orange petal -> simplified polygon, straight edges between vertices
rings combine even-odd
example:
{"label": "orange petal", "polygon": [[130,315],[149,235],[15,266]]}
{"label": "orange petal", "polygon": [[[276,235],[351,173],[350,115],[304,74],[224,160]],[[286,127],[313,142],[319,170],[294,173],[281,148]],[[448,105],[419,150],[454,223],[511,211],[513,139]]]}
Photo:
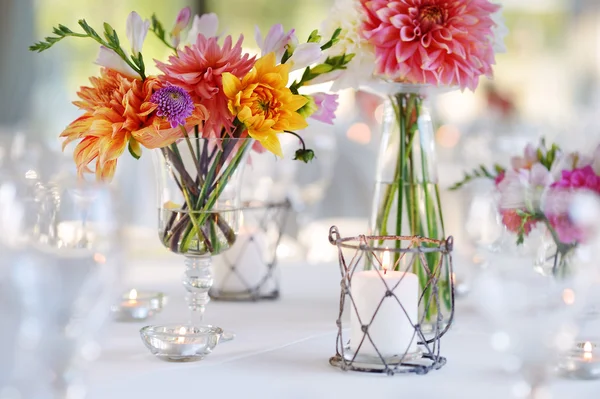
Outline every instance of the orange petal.
{"label": "orange petal", "polygon": [[137,131],[132,132],[132,137],[145,147],[149,149],[161,148],[171,144],[180,138],[182,138],[182,133],[179,127],[159,130],[154,126],[149,126]]}

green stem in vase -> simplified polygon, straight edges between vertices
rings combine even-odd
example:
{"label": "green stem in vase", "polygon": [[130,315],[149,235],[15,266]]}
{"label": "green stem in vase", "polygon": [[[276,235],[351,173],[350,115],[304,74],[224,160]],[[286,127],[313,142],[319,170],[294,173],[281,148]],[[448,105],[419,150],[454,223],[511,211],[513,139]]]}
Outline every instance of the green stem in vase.
{"label": "green stem in vase", "polygon": [[[400,155],[399,153],[398,172],[402,175],[402,180],[396,182],[398,185],[397,208],[396,227],[396,235],[401,235],[402,221],[403,193],[403,188],[401,182],[403,182],[406,174],[406,170],[404,165],[402,165],[402,161],[406,156],[406,129],[405,122],[407,118],[404,113],[405,109],[404,96],[398,95],[396,97],[398,102],[397,113],[400,130]],[[396,266],[400,254],[396,252],[394,263]],[[401,241],[396,240],[395,244],[397,249],[401,247]],[[400,167],[402,167],[402,171],[400,171]]]}
{"label": "green stem in vase", "polygon": [[[202,226],[206,223],[208,218],[214,216],[211,212],[219,197],[225,188],[229,180],[239,165],[249,144],[249,141],[242,144],[225,169],[220,177],[206,177],[197,205],[196,212],[199,213],[197,223],[192,228],[190,232],[184,236],[181,245],[181,252],[187,252],[192,238],[197,230],[198,226]],[[216,174],[217,167],[225,163],[227,159],[223,159],[221,151],[217,156],[211,168],[212,174]],[[209,185],[214,178],[214,184],[215,188],[208,196],[206,202],[202,201],[202,190],[206,195]],[[233,244],[235,240],[235,235],[229,234],[224,234],[229,244]]]}
{"label": "green stem in vase", "polygon": [[[397,157],[395,161],[394,178],[386,188],[376,218],[377,226],[380,235],[389,235],[391,229],[395,229],[394,235],[404,235],[423,236],[441,240],[444,228],[439,189],[430,175],[429,162],[434,160],[430,157],[429,148],[432,131],[422,116],[423,98],[419,93],[400,93],[389,97],[394,112],[398,131],[392,131],[392,133],[398,132]],[[425,315],[426,321],[431,321],[437,315],[438,302],[432,302],[434,291],[438,290],[442,298],[438,301],[450,309],[451,303],[447,262],[440,263],[445,270],[437,270],[442,255],[435,253],[429,253],[422,256],[428,263],[424,265],[421,259],[415,259],[412,270],[418,276],[424,302],[430,304]],[[438,287],[429,286],[431,273],[439,274]],[[390,216],[395,209],[397,213],[395,221],[390,221]],[[388,149],[394,148],[396,141],[390,141]],[[383,144],[381,153],[389,154]],[[384,240],[380,240],[378,244],[382,245]],[[396,248],[401,245],[397,241]],[[394,260],[398,261],[398,253]]]}

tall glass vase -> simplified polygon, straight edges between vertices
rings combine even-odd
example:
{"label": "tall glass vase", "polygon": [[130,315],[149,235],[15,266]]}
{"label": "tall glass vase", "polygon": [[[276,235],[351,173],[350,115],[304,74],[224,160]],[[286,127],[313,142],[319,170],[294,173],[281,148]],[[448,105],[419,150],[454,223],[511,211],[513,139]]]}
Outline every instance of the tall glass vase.
{"label": "tall glass vase", "polygon": [[[383,125],[383,130],[377,168],[376,183],[371,216],[371,232],[375,235],[420,236],[441,240],[445,239],[445,233],[438,185],[437,168],[433,125],[427,102],[430,89],[426,86],[416,85],[390,84],[378,92],[385,94],[386,98]],[[419,276],[421,293],[425,299],[424,304],[434,300],[434,289],[439,291],[439,303],[421,309],[420,319],[424,325],[430,325],[440,317],[445,321],[450,317],[452,288],[447,262],[442,263],[443,267],[437,288],[429,286],[427,276],[417,259],[412,270]],[[438,265],[440,253],[425,254],[428,265]],[[399,259],[395,259],[395,266],[399,267]],[[396,241],[393,245],[399,245],[401,241]]]}
{"label": "tall glass vase", "polygon": [[202,322],[206,306],[210,300],[208,293],[213,283],[213,276],[211,268],[211,256],[219,254],[229,249],[235,242],[240,220],[240,191],[242,175],[246,160],[246,156],[253,143],[252,139],[225,138],[221,139],[187,138],[167,147],[155,150],[154,157],[159,178],[158,210],[159,214],[159,236],[163,244],[171,251],[185,257],[185,271],[182,281],[187,294],[186,298],[190,311],[190,326]]}

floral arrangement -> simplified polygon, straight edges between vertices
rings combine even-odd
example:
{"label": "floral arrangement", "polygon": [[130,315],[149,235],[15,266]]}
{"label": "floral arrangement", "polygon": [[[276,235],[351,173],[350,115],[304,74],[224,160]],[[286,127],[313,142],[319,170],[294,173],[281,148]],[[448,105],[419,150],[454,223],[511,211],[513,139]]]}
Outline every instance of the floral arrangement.
{"label": "floral arrangement", "polygon": [[[330,72],[326,77],[335,76],[333,90],[364,86],[383,94],[387,99],[388,111],[384,114],[395,116],[384,120],[379,171],[393,171],[393,175],[378,179],[374,200],[371,230],[374,235],[413,235],[439,239],[445,239],[443,219],[437,182],[432,125],[424,105],[429,89],[437,87],[453,87],[476,90],[480,76],[491,77],[496,52],[503,50],[502,37],[506,32],[500,17],[500,6],[488,0],[452,1],[442,0],[336,0],[329,17],[320,30],[326,35],[339,31],[338,40],[326,53],[330,56],[351,52],[354,56],[345,69]],[[426,286],[428,280],[418,263],[415,268],[426,296],[430,295],[431,289]],[[449,275],[439,288],[450,309]],[[428,265],[438,264],[433,253],[428,255]],[[434,320],[434,314],[427,314],[426,321]]]}
{"label": "floral arrangement", "polygon": [[437,0],[407,0],[399,1],[377,0],[336,0],[329,18],[324,24],[322,30],[325,35],[341,29],[337,42],[328,50],[328,54],[356,54],[346,69],[333,72],[338,79],[335,83],[337,88],[354,87],[377,80],[382,80],[412,84],[427,84],[435,86],[453,86],[475,90],[481,75],[491,77],[496,52],[504,51],[503,38],[507,31],[501,20],[500,6],[488,0],[455,1]]}
{"label": "floral arrangement", "polygon": [[[382,82],[403,83],[383,88],[396,117],[388,129],[400,132],[399,140],[389,139],[396,147],[396,165],[390,165],[395,171],[393,181],[399,184],[386,190],[375,225],[381,235],[388,235],[388,223],[397,224],[390,216],[396,197],[401,209],[406,202],[408,215],[419,215],[421,204],[411,200],[417,197],[415,193],[402,194],[400,187],[407,183],[437,183],[430,147],[424,127],[419,125],[428,86],[444,86],[475,90],[480,76],[492,77],[492,66],[495,62],[495,52],[504,50],[502,43],[506,30],[501,20],[500,6],[488,0],[453,1],[439,0],[336,0],[329,18],[322,27],[324,34],[338,32],[337,40],[327,51],[328,55],[351,53],[355,55],[345,68],[326,74],[335,78],[334,89],[365,84],[375,85],[380,88]],[[439,193],[425,197],[425,220],[412,224],[410,234],[443,239],[443,231],[420,232],[417,225],[430,226],[441,224]],[[398,209],[399,216],[404,210]]]}
{"label": "floral arrangement", "polygon": [[512,157],[509,169],[496,164],[492,171],[483,166],[465,175],[464,179],[454,185],[451,189],[458,189],[474,179],[479,178],[493,179],[499,196],[499,210],[503,224],[509,232],[516,234],[518,244],[522,244],[533,229],[540,225],[545,226],[556,246],[554,261],[554,274],[563,263],[564,258],[580,243],[585,242],[589,234],[583,226],[572,221],[570,208],[575,194],[584,191],[600,194],[600,145],[591,156],[576,152],[564,153],[555,143],[548,148],[543,140],[539,146],[527,145],[522,156]]}
{"label": "floral arrangement", "polygon": [[[219,22],[215,13],[192,17],[191,8],[184,8],[179,13],[169,34],[155,15],[145,20],[134,11],[127,17],[126,32],[130,47],[126,50],[117,32],[106,22],[100,34],[83,19],[79,21],[80,33],[59,24],[50,36],[30,47],[32,51],[45,51],[66,37],[91,39],[101,45],[96,63],[101,66],[99,76],[89,78],[91,86],[81,88],[74,104],[84,113],[62,132],[63,148],[73,141],[77,142],[73,155],[79,176],[94,172],[98,180],[112,180],[119,158],[127,148],[132,156],[139,159],[143,148],[160,150],[170,165],[186,204],[168,204],[170,208],[179,207],[181,212],[165,227],[164,242],[174,250],[186,252],[193,247],[191,237],[197,237],[195,251],[212,251],[215,245],[204,231],[203,225],[219,218],[208,215],[233,173],[243,160],[243,154],[253,140],[240,141],[234,139],[249,138],[256,139],[254,149],[270,151],[278,156],[283,156],[278,135],[285,133],[297,135],[303,147],[296,152],[296,159],[308,162],[315,156],[295,131],[308,127],[308,117],[332,124],[338,96],[324,93],[300,94],[302,88],[327,73],[344,69],[352,57],[351,53],[329,58],[322,53],[337,43],[340,30],[334,31],[327,40],[322,39],[317,30],[312,32],[305,43],[300,43],[293,30],[285,32],[281,25],[274,25],[263,39],[258,27],[256,31],[256,43],[261,52],[259,56],[252,56],[243,50],[243,35],[235,41],[230,35],[219,34]],[[142,49],[149,32],[174,53],[166,60],[155,62],[158,75],[148,75]],[[185,140],[195,167],[193,172],[184,169],[184,157],[176,145]],[[198,143],[200,138],[217,139],[210,157],[203,157],[204,150]],[[235,238],[228,227],[219,221],[218,226],[230,243]],[[304,70],[296,80],[290,81],[290,71]]]}

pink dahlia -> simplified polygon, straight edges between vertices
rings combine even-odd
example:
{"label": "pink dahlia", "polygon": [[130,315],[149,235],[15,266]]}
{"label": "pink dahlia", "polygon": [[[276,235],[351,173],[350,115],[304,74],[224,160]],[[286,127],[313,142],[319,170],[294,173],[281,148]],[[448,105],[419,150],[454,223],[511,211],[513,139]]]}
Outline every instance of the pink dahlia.
{"label": "pink dahlia", "polygon": [[232,48],[232,36],[226,36],[222,47],[219,46],[217,37],[206,38],[203,34],[198,34],[196,43],[177,51],[177,56],[169,57],[168,63],[156,62],[157,67],[165,74],[159,80],[184,88],[191,96],[194,103],[203,105],[209,111],[209,117],[205,123],[203,132],[204,136],[220,136],[222,127],[231,132],[234,117],[227,108],[227,98],[223,92],[221,75],[225,72],[231,73],[240,79],[249,72],[254,64],[254,57],[250,58],[248,54],[242,54],[242,47],[243,35]]}
{"label": "pink dahlia", "polygon": [[409,83],[457,86],[475,90],[480,75],[491,77],[495,60],[493,47],[494,39],[493,29],[495,24],[491,16],[501,8],[487,0],[402,0],[398,1],[380,0],[360,0],[365,17],[362,27],[364,37],[374,46],[377,59],[377,72],[386,75],[395,80]]}

